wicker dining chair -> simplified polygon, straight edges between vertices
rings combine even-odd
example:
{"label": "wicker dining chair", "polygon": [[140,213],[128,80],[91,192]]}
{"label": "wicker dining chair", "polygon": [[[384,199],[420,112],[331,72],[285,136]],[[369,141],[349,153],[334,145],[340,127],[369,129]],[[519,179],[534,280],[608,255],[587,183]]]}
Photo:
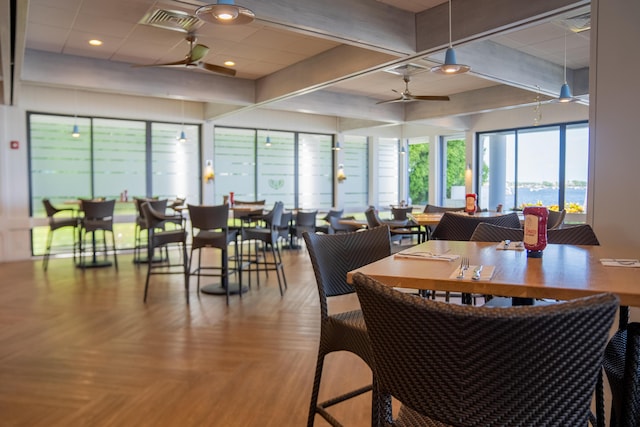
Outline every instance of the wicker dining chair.
{"label": "wicker dining chair", "polygon": [[48,262],[50,257],[54,231],[70,226],[72,235],[72,246],[74,264],[76,260],[76,250],[78,245],[76,231],[79,223],[79,219],[77,215],[77,210],[72,208],[55,208],[48,198],[42,200],[45,211],[48,218],[49,228],[47,236],[45,253],[43,259],[43,270],[47,272],[48,266]]}
{"label": "wicker dining chair", "polygon": [[484,216],[466,215],[457,213],[445,212],[442,217],[439,223],[430,235],[432,239],[463,241],[470,241],[476,227],[481,223],[489,223],[505,227],[516,228],[520,228],[520,221],[517,213],[510,213],[502,215],[486,217]]}
{"label": "wicker dining chair", "polygon": [[[197,276],[197,292],[200,292],[200,277],[220,277],[221,287],[225,291],[227,306],[229,302],[230,291],[229,282],[229,276],[237,273],[240,287],[239,297],[242,298],[242,282],[241,271],[238,254],[238,244],[233,245],[234,253],[231,258],[228,254],[229,245],[237,241],[237,231],[229,229],[228,223],[229,213],[229,204],[215,205],[194,205],[188,204],[189,217],[191,221],[192,242],[188,268],[188,276]],[[203,262],[203,249],[215,249],[220,251],[220,264]],[[234,268],[229,268],[229,259],[234,260]],[[197,250],[197,262],[194,254]]]}
{"label": "wicker dining chair", "polygon": [[382,413],[384,424],[396,426],[584,426],[588,424],[592,399],[610,329],[616,314],[618,299],[614,294],[602,294],[547,306],[521,307],[498,309],[443,303],[400,292],[360,273],[356,273],[353,278],[373,350],[373,369],[382,394],[390,394],[403,404],[395,421],[390,410]]}
{"label": "wicker dining chair", "polygon": [[477,225],[471,236],[470,241],[487,242],[500,242],[505,240],[518,241],[523,241],[524,235],[524,230],[521,228],[516,228],[506,227],[484,222]]}
{"label": "wicker dining chair", "polygon": [[[184,218],[180,215],[167,215],[163,212],[156,211],[148,201],[141,204],[141,212],[145,219],[148,225],[147,254],[147,259],[154,260],[154,252],[156,249],[168,249],[169,245],[177,246],[179,250],[179,260],[171,259],[171,253],[166,250],[166,258],[162,258],[161,262],[147,262],[147,273],[145,283],[143,302],[146,303],[151,275],[181,274],[184,278],[184,286],[186,302],[189,304],[188,258],[186,249],[187,233],[185,226]],[[176,228],[169,229],[165,226],[172,223]]]}
{"label": "wicker dining chair", "polygon": [[609,342],[605,351],[603,366],[609,382],[612,398],[610,427],[635,427],[640,426],[640,323],[635,322],[629,324],[623,329],[616,332]]}
{"label": "wicker dining chair", "polygon": [[566,226],[561,228],[549,229],[547,232],[547,242],[550,244],[562,244],[585,245],[599,245],[599,241],[592,227],[588,224],[579,224],[581,225]]}
{"label": "wicker dining chair", "polygon": [[373,383],[319,403],[318,398],[325,356],[336,351],[348,351],[358,356],[371,367],[372,355],[365,324],[360,310],[329,314],[328,302],[330,298],[355,292],[354,288],[346,283],[347,272],[390,255],[392,250],[388,227],[379,227],[358,232],[327,234],[303,233],[315,275],[320,303],[320,336],[316,367],[309,412],[307,427],[313,426],[316,414],[320,415],[333,426],[342,425],[326,410],[331,406],[372,390],[372,420],[378,420],[380,408],[391,404],[378,394],[375,377]]}

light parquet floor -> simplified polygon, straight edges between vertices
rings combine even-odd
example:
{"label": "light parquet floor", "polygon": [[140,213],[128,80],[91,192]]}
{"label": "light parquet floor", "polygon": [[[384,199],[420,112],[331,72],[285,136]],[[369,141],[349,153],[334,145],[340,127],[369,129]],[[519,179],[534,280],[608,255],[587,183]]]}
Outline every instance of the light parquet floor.
{"label": "light parquet floor", "polygon": [[[59,426],[222,426],[226,427],[305,426],[319,335],[319,307],[315,281],[306,250],[283,251],[289,290],[280,298],[275,273],[265,278],[241,299],[233,295],[227,308],[224,296],[196,295],[194,277],[191,283],[190,306],[185,303],[181,276],[153,276],[147,303],[142,302],[146,266],[133,264],[129,254],[119,256],[119,268],[76,269],[69,258],[51,259],[48,272],[43,272],[41,260],[0,264],[0,426],[54,427]],[[320,398],[336,394],[370,382],[371,375],[366,365],[354,356],[344,353],[327,357]],[[347,403],[336,406],[332,412],[348,426],[368,426],[370,421],[369,395],[365,395]],[[334,309],[350,309],[357,301],[350,295]],[[327,426],[322,418],[316,417],[316,426]]]}

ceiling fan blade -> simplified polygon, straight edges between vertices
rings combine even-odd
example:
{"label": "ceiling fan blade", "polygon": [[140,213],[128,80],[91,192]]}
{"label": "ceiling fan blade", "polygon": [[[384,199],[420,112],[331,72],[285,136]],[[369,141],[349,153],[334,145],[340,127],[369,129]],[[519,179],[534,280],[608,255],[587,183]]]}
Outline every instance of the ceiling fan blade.
{"label": "ceiling fan blade", "polygon": [[402,97],[400,98],[390,100],[380,101],[375,104],[384,104],[391,103],[402,102],[406,100],[406,99]]}
{"label": "ceiling fan blade", "polygon": [[424,96],[418,95],[409,95],[409,97],[415,100],[432,101],[448,101],[451,99],[447,96],[434,96],[422,95]]}
{"label": "ceiling fan blade", "polygon": [[153,64],[133,64],[132,67],[147,67],[176,66],[187,65],[191,63],[191,60],[190,62],[188,57],[184,59],[179,61],[167,63]]}
{"label": "ceiling fan blade", "polygon": [[201,44],[196,44],[191,51],[189,55],[189,62],[195,62],[199,61],[207,55],[210,49],[206,46]]}
{"label": "ceiling fan blade", "polygon": [[198,62],[198,67],[209,71],[215,73],[230,76],[232,77],[236,75],[236,70],[234,69],[216,65],[203,62]]}

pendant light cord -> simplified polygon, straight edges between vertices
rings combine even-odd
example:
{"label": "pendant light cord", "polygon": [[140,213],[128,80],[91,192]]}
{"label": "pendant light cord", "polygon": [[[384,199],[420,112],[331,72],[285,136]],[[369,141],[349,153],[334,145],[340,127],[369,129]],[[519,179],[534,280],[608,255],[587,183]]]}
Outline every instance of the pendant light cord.
{"label": "pendant light cord", "polygon": [[449,0],[449,48],[452,48],[452,13],[451,8],[452,10],[452,4],[451,0]]}
{"label": "pendant light cord", "polygon": [[565,29],[564,36],[564,83],[567,83],[567,75],[566,71],[567,67],[567,33]]}

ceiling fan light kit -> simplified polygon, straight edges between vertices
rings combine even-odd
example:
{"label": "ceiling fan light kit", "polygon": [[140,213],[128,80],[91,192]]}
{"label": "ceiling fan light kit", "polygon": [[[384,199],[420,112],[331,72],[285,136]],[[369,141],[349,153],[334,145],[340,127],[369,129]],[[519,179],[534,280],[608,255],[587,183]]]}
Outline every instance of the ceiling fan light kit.
{"label": "ceiling fan light kit", "polygon": [[254,21],[255,15],[252,11],[244,7],[235,4],[233,0],[218,0],[216,4],[212,4],[200,7],[196,11],[196,16],[203,21],[216,24],[231,25],[241,25],[248,24]]}

